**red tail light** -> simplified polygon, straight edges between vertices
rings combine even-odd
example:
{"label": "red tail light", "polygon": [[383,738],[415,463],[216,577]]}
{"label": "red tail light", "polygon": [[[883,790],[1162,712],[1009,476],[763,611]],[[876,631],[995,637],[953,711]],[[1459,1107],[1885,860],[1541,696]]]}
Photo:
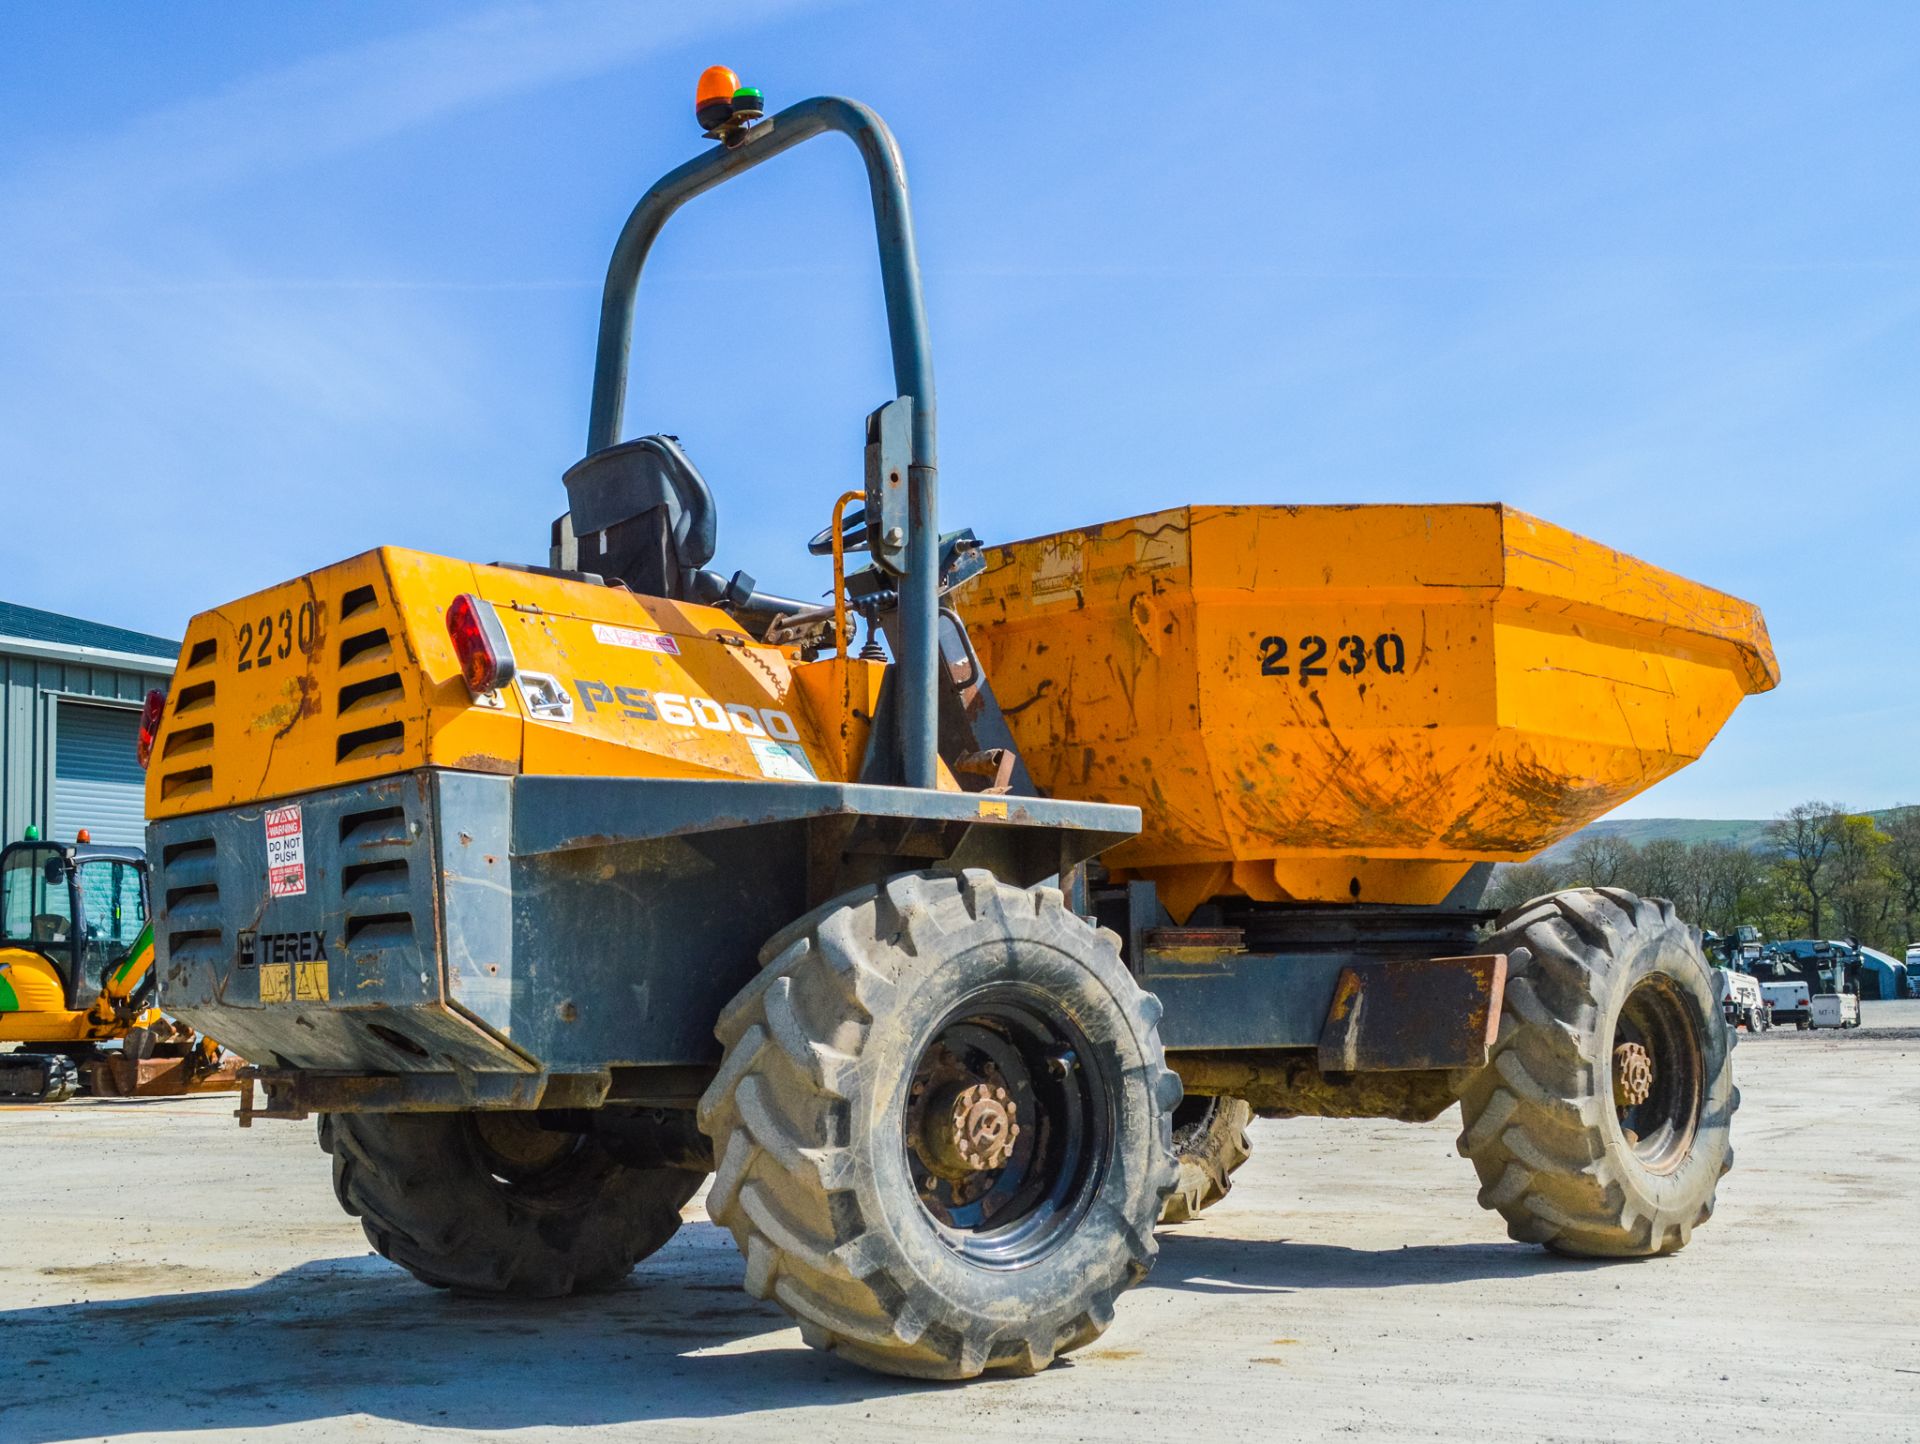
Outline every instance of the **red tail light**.
{"label": "red tail light", "polygon": [[502,625],[491,605],[469,594],[460,594],[449,606],[446,613],[446,624],[465,682],[475,695],[491,692],[513,679],[515,662]]}
{"label": "red tail light", "polygon": [[153,689],[148,693],[143,706],[137,735],[136,754],[138,764],[144,769],[148,766],[163,718],[167,696],[165,690]]}

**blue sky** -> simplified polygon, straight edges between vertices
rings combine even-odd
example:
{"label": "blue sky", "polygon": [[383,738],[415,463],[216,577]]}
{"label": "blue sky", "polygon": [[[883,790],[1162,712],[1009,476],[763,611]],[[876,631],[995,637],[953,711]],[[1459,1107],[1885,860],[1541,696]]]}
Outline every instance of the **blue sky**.
{"label": "blue sky", "polygon": [[[790,0],[688,5],[10,4],[0,18],[0,596],[171,635],[196,610],[384,541],[479,559],[539,559],[583,439],[598,289],[611,239],[644,185],[700,145],[689,115],[697,70],[724,61],[779,103],[831,91],[872,102],[901,136],[913,183],[939,383],[944,521],[1005,539],[1189,500],[1268,502],[1503,500],[1763,605],[1787,680],[1744,705],[1705,760],[1623,809],[1634,815],[1761,816],[1814,795],[1872,807],[1920,798],[1920,163],[1920,5],[1756,4],[829,5]],[[664,236],[642,292],[629,429],[677,431],[721,495],[720,563],[792,591],[822,586],[800,543],[859,470],[860,419],[891,390],[859,167],[825,143],[698,202]]]}

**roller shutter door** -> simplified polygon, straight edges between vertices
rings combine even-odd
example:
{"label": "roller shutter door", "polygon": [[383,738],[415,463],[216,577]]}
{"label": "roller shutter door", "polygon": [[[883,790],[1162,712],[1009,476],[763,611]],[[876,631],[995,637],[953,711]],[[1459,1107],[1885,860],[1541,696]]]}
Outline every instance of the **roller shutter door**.
{"label": "roller shutter door", "polygon": [[144,846],[144,776],[135,755],[139,714],[136,710],[62,702],[58,706],[53,803],[53,837],[71,841],[79,828],[86,828],[95,843]]}

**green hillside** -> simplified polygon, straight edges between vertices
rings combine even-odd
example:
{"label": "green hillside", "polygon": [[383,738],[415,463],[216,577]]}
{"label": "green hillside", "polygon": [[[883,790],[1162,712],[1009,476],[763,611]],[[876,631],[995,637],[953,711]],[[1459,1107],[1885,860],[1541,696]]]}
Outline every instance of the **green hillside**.
{"label": "green hillside", "polygon": [[[1685,843],[1724,841],[1751,848],[1764,845],[1768,820],[1740,820],[1661,818],[1628,818],[1600,820],[1540,855],[1540,861],[1560,860],[1570,853],[1582,837],[1590,835],[1618,837],[1636,846],[1642,846],[1655,840],[1672,839]],[[1881,809],[1866,814],[1883,823],[1896,809]]]}

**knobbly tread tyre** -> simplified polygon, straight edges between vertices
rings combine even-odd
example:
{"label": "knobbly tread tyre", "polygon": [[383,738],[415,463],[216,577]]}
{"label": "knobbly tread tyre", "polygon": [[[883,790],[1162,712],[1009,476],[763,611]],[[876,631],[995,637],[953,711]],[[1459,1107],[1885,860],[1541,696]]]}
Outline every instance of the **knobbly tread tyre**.
{"label": "knobbly tread tyre", "polygon": [[475,1295],[554,1297],[612,1287],[626,1278],[637,1262],[664,1245],[680,1225],[680,1209],[697,1191],[703,1175],[680,1169],[632,1169],[613,1160],[590,1137],[582,1142],[563,1178],[545,1193],[519,1189],[495,1179],[463,1113],[320,1114],[317,1140],[332,1160],[333,1187],[344,1211],[358,1218],[374,1250],[432,1286]]}
{"label": "knobbly tread tyre", "polygon": [[[719,1161],[707,1202],[709,1217],[732,1233],[745,1259],[747,1291],[786,1308],[808,1344],[885,1374],[963,1380],[990,1370],[1032,1374],[1105,1331],[1118,1294],[1147,1276],[1157,1250],[1152,1227],[1176,1176],[1169,1119],[1181,1095],[1158,1038],[1159,1001],[1138,988],[1119,959],[1116,939],[1072,913],[1056,888],[1020,889],[973,869],[962,874],[910,873],[853,891],[815,910],[775,936],[761,952],[763,970],[724,1011],[715,1029],[725,1054],[698,1112]],[[1090,1043],[1118,1059],[1113,1145],[1097,1195],[1077,1226],[1043,1256],[1018,1269],[988,1269],[963,1259],[938,1239],[913,1189],[899,1125],[909,1077],[924,1043],[971,991],[1013,974],[1047,990],[1081,979],[1067,1005]]]}
{"label": "knobbly tread tyre", "polygon": [[[1731,1168],[1730,1121],[1740,1099],[1730,1071],[1735,1032],[1723,1025],[1696,930],[1677,918],[1672,903],[1606,888],[1571,890],[1536,899],[1502,915],[1485,951],[1506,953],[1508,972],[1499,1032],[1488,1063],[1462,1086],[1459,1151],[1473,1163],[1482,1184],[1478,1201],[1504,1217],[1511,1237],[1575,1256],[1638,1257],[1675,1252],[1712,1213],[1718,1180]],[[1671,978],[1696,1017],[1704,1098],[1692,1143],[1671,1172],[1653,1173],[1632,1153],[1613,1105],[1611,1052],[1615,1021],[1633,985],[1657,970]]]}
{"label": "knobbly tread tyre", "polygon": [[1251,1157],[1251,1144],[1248,1132],[1254,1111],[1244,1100],[1222,1096],[1204,1100],[1209,1106],[1202,1121],[1182,1137],[1183,1130],[1175,1128],[1174,1147],[1179,1170],[1176,1186],[1163,1203],[1161,1224],[1188,1223],[1201,1212],[1222,1200],[1232,1188],[1232,1174]]}

